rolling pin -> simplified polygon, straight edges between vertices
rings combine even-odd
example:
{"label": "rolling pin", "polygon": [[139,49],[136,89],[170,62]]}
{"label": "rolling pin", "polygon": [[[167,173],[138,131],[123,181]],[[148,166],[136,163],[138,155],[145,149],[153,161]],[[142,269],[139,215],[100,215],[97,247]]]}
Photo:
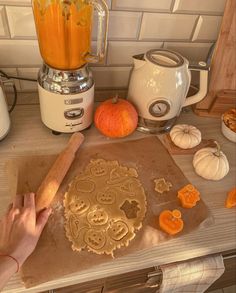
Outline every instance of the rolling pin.
{"label": "rolling pin", "polygon": [[71,137],[68,143],[66,148],[60,153],[45,178],[42,182],[38,189],[36,193],[36,211],[38,212],[45,208],[49,207],[52,201],[60,186],[60,185],[68,171],[75,157],[76,152],[84,140],[84,136],[80,133],[74,133]]}

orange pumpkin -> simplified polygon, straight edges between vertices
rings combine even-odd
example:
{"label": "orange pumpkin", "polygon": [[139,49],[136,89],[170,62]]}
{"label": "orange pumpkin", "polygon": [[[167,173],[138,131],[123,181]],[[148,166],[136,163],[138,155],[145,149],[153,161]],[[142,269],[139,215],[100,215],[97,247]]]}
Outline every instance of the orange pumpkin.
{"label": "orange pumpkin", "polygon": [[231,208],[235,206],[236,206],[236,187],[234,188],[228,192],[227,197],[225,204],[225,205],[227,208]]}
{"label": "orange pumpkin", "polygon": [[167,233],[171,235],[174,235],[178,233],[183,230],[184,224],[184,223],[180,216],[182,216],[180,211],[176,209],[176,210],[171,211],[169,210],[163,210],[159,216],[159,225],[162,230]]}
{"label": "orange pumpkin", "polygon": [[195,206],[196,204],[200,199],[200,193],[192,184],[188,184],[178,191],[178,198],[180,199],[181,203],[184,208],[191,208]]}
{"label": "orange pumpkin", "polygon": [[136,110],[132,104],[126,100],[122,99],[115,97],[107,100],[101,103],[98,107],[95,112],[94,122],[97,129],[104,135],[108,137],[115,138],[124,137],[130,134],[136,129],[138,121],[138,115]]}

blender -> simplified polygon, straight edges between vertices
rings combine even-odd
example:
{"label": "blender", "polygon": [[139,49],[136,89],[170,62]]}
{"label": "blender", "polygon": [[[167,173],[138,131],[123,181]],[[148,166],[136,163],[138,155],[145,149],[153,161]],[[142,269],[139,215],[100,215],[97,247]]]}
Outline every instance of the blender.
{"label": "blender", "polygon": [[[106,52],[108,23],[108,9],[104,0],[32,0],[32,4],[40,51],[44,62],[42,67],[39,71],[38,78],[38,87],[41,117],[44,124],[55,133],[70,133],[80,131],[87,128],[91,125],[93,118],[94,94],[94,81],[90,70],[87,63],[96,63],[103,60]],[[93,26],[93,22],[95,11],[97,16],[97,47],[96,52],[92,52],[91,45]]]}

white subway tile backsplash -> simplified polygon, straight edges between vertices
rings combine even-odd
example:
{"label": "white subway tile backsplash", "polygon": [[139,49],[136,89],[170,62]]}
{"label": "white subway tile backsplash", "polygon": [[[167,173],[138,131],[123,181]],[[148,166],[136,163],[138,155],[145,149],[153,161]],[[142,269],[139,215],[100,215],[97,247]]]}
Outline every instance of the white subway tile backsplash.
{"label": "white subway tile backsplash", "polygon": [[173,8],[173,12],[182,13],[192,13],[211,14],[223,14],[224,9],[226,1],[227,0],[179,0],[175,0],[175,3]]}
{"label": "white subway tile backsplash", "polygon": [[141,13],[137,12],[114,11],[113,11],[110,12],[109,23],[108,38],[111,39],[137,39],[138,35],[139,26],[141,19]]}
{"label": "white subway tile backsplash", "polygon": [[[18,68],[18,73],[19,77],[22,77],[36,79],[37,81],[38,71],[39,73],[39,68]],[[22,91],[26,91],[37,90],[37,82],[26,81],[22,81],[22,79],[20,82]]]}
{"label": "white subway tile backsplash", "polygon": [[186,40],[186,41],[190,39],[194,27],[197,19],[197,15],[172,14],[156,13],[144,13],[141,29],[140,36],[140,40]]}
{"label": "white subway tile backsplash", "polygon": [[[206,60],[210,48],[217,38],[219,31],[225,4],[227,0],[124,0],[105,0],[110,10],[108,36],[108,52],[104,61],[98,64],[89,64],[92,68],[97,88],[127,88],[129,79],[130,71],[132,67],[132,56],[138,54],[144,53],[151,49],[163,47],[178,52],[191,61],[195,61]],[[31,0],[0,0],[0,67],[5,68],[10,73],[16,73],[22,76],[37,78],[38,68],[42,62],[39,50],[31,5]],[[36,90],[37,86],[36,83],[21,81],[16,81],[18,89],[26,91]],[[96,53],[96,42],[92,42],[92,51]],[[92,36],[95,41],[97,33],[95,29]],[[95,12],[94,29],[97,25],[96,16]]]}
{"label": "white subway tile backsplash", "polygon": [[36,33],[35,26],[32,9],[31,7],[20,7],[10,6],[5,8],[7,13],[10,30],[11,36],[13,38],[36,38]]}
{"label": "white subway tile backsplash", "polygon": [[192,43],[172,42],[165,42],[164,44],[164,48],[167,49],[178,52],[179,53],[185,57],[190,61],[197,61],[195,62],[202,61],[206,61],[210,49],[213,43]]}
{"label": "white subway tile backsplash", "polygon": [[0,40],[0,66],[6,66],[4,67],[11,66],[30,66],[39,65],[43,62],[42,61],[39,51],[38,44],[37,40]]}
{"label": "white subway tile backsplash", "polygon": [[141,54],[151,49],[159,48],[164,44],[161,42],[132,42],[111,41],[109,42],[108,51],[108,56],[107,61],[109,65],[130,65],[133,63],[132,58],[133,55]]}
{"label": "white subway tile backsplash", "polygon": [[2,6],[0,6],[0,38],[5,38],[9,37],[9,34],[7,25],[7,21],[5,13],[5,8]]}
{"label": "white subway tile backsplash", "polygon": [[132,67],[94,67],[90,69],[92,69],[93,75],[95,82],[95,87],[98,88],[127,88],[128,86],[130,72]]}
{"label": "white subway tile backsplash", "polygon": [[192,40],[195,41],[215,41],[217,38],[219,32],[222,19],[222,17],[220,16],[211,16],[201,15],[198,20],[198,22],[195,30],[193,36]]}
{"label": "white subway tile backsplash", "polygon": [[0,4],[11,5],[29,5],[31,4],[31,0],[0,0]]}
{"label": "white subway tile backsplash", "polygon": [[124,10],[131,10],[136,11],[134,10],[145,11],[149,10],[154,11],[170,11],[171,3],[172,5],[172,0],[147,0],[143,1],[139,0],[113,0],[112,7],[113,9]]}

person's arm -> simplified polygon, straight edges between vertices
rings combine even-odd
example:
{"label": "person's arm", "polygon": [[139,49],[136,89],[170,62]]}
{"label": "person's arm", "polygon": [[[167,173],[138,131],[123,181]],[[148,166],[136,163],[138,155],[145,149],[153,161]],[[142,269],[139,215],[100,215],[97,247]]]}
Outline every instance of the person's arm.
{"label": "person's arm", "polygon": [[10,278],[17,270],[18,266],[16,262],[14,260],[7,256],[0,256],[0,291]]}
{"label": "person's arm", "polygon": [[21,195],[16,196],[13,203],[9,208],[7,212],[0,222],[0,291],[13,274],[17,272],[22,265],[35,248],[39,238],[51,212],[51,209],[45,209],[38,215],[36,215],[35,204],[35,195],[32,193],[29,194]]}

